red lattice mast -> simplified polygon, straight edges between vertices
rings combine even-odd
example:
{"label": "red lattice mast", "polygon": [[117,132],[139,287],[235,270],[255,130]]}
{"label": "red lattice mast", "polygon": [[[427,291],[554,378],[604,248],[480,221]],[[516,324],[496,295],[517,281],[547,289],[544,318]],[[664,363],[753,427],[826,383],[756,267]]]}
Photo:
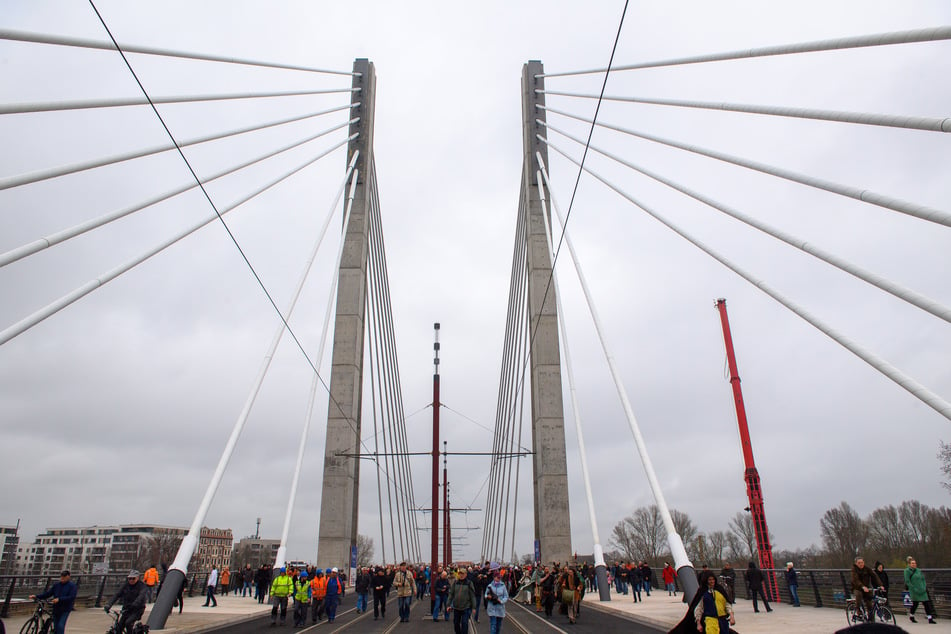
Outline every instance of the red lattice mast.
{"label": "red lattice mast", "polygon": [[781,601],[775,575],[772,571],[774,567],[764,507],[764,501],[758,473],[755,465],[733,344],[726,308],[726,300],[721,298],[716,303],[720,316],[728,360],[731,384],[733,392],[745,466],[744,478],[746,482],[749,502],[749,510],[752,516],[759,557],[760,568],[764,571],[767,582],[767,590],[770,600]]}

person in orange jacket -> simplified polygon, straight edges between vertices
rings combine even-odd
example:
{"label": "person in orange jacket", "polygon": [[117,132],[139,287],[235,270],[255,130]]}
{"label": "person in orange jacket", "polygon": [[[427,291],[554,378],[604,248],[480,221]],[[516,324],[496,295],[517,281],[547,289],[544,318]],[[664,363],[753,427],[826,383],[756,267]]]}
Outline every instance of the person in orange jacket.
{"label": "person in orange jacket", "polygon": [[324,614],[327,580],[322,571],[318,570],[311,582],[311,611],[312,623],[322,620]]}
{"label": "person in orange jacket", "polygon": [[142,580],[146,586],[147,594],[147,602],[152,603],[154,599],[154,592],[159,582],[159,575],[155,566],[151,566],[144,574]]}

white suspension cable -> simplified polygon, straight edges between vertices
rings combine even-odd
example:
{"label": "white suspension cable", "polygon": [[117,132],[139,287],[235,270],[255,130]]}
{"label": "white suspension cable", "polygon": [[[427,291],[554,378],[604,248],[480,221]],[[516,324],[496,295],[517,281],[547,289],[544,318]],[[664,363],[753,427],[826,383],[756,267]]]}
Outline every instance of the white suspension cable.
{"label": "white suspension cable", "polygon": [[[715,159],[847,197],[943,225],[951,227],[951,216],[948,212],[877,193],[871,191],[805,175],[794,171],[720,152],[699,146],[688,144],[598,121],[595,125],[647,140]],[[541,109],[586,123],[593,123],[589,119],[552,108],[538,105]]]}
{"label": "white suspension cable", "polygon": [[[561,293],[554,258],[554,241],[548,216],[547,203],[544,190],[546,185],[543,181],[541,171],[537,169],[536,174],[542,211],[543,222],[548,243],[552,270],[552,282],[559,317],[558,321],[561,333],[562,344],[561,348],[564,358],[568,382],[570,399],[575,421],[575,427],[578,440],[580,460],[590,525],[592,531],[595,566],[605,566],[603,550],[600,540],[589,470],[580,409],[577,397],[577,392],[574,376]],[[555,204],[554,195],[551,194],[553,207]]]}
{"label": "white suspension cable", "polygon": [[355,118],[347,122],[333,127],[301,140],[274,150],[264,155],[216,173],[199,181],[190,180],[188,184],[166,192],[145,202],[98,217],[15,248],[0,255],[0,268],[28,256],[144,209],[223,177],[239,170],[300,146],[347,126],[359,119]]}
{"label": "white suspension cable", "polygon": [[[347,71],[335,71],[303,66],[253,60],[234,57],[177,51],[170,49],[123,44],[121,49],[127,53],[134,53],[194,60],[216,62],[327,74],[351,76],[360,74]],[[0,29],[0,39],[5,40],[112,51],[116,50],[112,42],[101,41],[84,38],[37,33],[8,29]]]}
{"label": "white suspension cable", "polygon": [[[176,149],[175,143],[165,143],[138,150],[47,169],[4,178],[0,178],[0,190],[4,190],[93,169],[148,156]],[[360,102],[350,104],[321,111],[287,118],[264,124],[259,124],[225,132],[202,136],[180,142],[179,147],[183,148],[269,128],[358,107]]]}
{"label": "white suspension cable", "polygon": [[[141,255],[117,267],[86,283],[2,331],[0,331],[0,346],[69,305],[186,237],[219,218],[217,214],[213,213]],[[221,215],[229,212],[336,150],[358,136],[354,134],[313,158],[287,172],[222,210]]]}
{"label": "white suspension cable", "polygon": [[[187,567],[197,545],[201,527],[204,521],[225,470],[230,460],[239,437],[244,427],[268,370],[275,351],[285,331],[285,323],[290,314],[288,313],[275,333],[247,399],[233,427],[231,434],[191,525],[189,532],[180,545],[171,568],[187,573]],[[293,304],[298,300],[295,296]]]}
{"label": "white suspension cable", "polygon": [[[688,241],[755,286],[838,343],[946,418],[951,421],[951,404],[870,351],[838,332],[783,295],[749,273],[648,206],[586,167],[585,171]],[[576,160],[538,134],[540,140],[571,162],[578,164]]]}
{"label": "white suspension cable", "polygon": [[[762,57],[837,50],[945,40],[951,39],[951,26],[936,27],[823,40],[740,50],[618,66],[611,68],[612,72],[694,64],[701,63],[755,58]],[[534,77],[560,77],[599,73],[606,72],[607,68],[556,73],[539,74]]]}
{"label": "white suspension cable", "polygon": [[[26,103],[0,105],[0,115],[91,109],[145,105],[150,105],[149,100],[143,96],[125,98]],[[231,100],[296,96],[307,96],[338,93],[352,93],[362,90],[358,87],[351,88],[297,91],[285,91],[254,93],[238,93],[207,95],[152,97],[151,104],[176,104]]]}
{"label": "white suspension cable", "polygon": [[[951,309],[932,299],[854,264],[787,232],[774,227],[734,208],[719,202],[683,185],[677,183],[641,166],[636,165],[593,145],[588,145],[589,148],[625,166],[668,186],[789,245],[813,256],[879,289],[889,293],[939,318],[951,323]],[[580,144],[584,144],[583,140],[548,124],[547,128]],[[536,120],[539,124],[546,125],[542,120]]]}
{"label": "white suspension cable", "polygon": [[[612,101],[736,112],[859,124],[940,132],[951,132],[951,118],[942,118],[851,112],[829,110],[721,102],[709,102],[690,100],[656,99],[637,97],[610,96],[604,95],[603,101]],[[559,91],[535,90],[546,95],[591,99],[597,99],[598,95]]]}
{"label": "white suspension cable", "polygon": [[[319,384],[316,372],[312,377],[312,381],[307,411],[304,419],[295,467],[292,478],[289,497],[286,508],[280,544],[276,554],[274,568],[284,567],[289,533],[303,463],[304,453],[312,420],[317,388]],[[344,214],[344,228],[348,222],[359,172],[355,167],[359,154],[357,149],[350,162],[345,177],[338,190],[304,268],[290,306],[286,314],[289,319],[301,293],[319,249],[325,237],[338,203],[348,180],[353,176]],[[336,275],[333,279],[326,304],[325,316],[317,355],[314,359],[314,365],[319,369],[324,352],[336,285]],[[341,239],[335,262],[338,269],[344,241]],[[276,343],[278,343],[286,325],[282,322],[279,327]],[[269,354],[273,355],[276,350],[276,344]]]}
{"label": "white suspension cable", "polygon": [[[675,563],[675,568],[692,567],[681,537],[677,531],[658,480],[632,407],[609,345],[607,341],[601,321],[572,242],[565,229],[560,211],[552,194],[552,208],[556,214],[563,233],[562,238],[568,249],[603,351],[637,448],[647,479],[667,532],[668,545]],[[536,157],[550,194],[552,190],[545,165],[540,152],[536,152]],[[540,140],[547,143],[541,135],[537,135]],[[584,169],[590,173],[590,169]]]}

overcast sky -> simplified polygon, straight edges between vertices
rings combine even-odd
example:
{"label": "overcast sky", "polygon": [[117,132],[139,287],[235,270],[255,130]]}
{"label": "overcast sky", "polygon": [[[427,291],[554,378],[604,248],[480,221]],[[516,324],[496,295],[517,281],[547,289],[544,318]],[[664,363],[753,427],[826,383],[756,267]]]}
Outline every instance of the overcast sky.
{"label": "overcast sky", "polygon": [[[623,2],[401,2],[101,2],[96,3],[119,42],[349,70],[355,58],[369,57],[378,72],[375,149],[406,414],[431,402],[432,323],[442,323],[442,401],[489,428],[494,422],[521,165],[520,75],[523,62],[539,58],[549,73],[606,66]],[[948,504],[935,455],[950,422],[739,277],[588,176],[582,178],[569,225],[668,503],[691,516],[702,531],[725,530],[730,517],[747,506],[742,459],[715,298],[727,298],[753,444],[776,549],[818,544],[821,513],[846,499],[862,514],[912,497],[932,506]],[[0,347],[0,524],[21,523],[25,540],[48,527],[121,523],[189,524],[257,373],[278,319],[220,224],[216,222]],[[948,324],[593,153],[589,164],[845,334],[946,399],[951,399],[951,329]],[[592,141],[950,306],[951,229],[602,129]],[[598,118],[949,211],[951,142],[947,134],[606,102]],[[606,94],[779,105],[937,117],[950,116],[951,42],[886,47],[613,74]],[[947,2],[863,2],[631,2],[617,52],[618,64],[813,40],[951,24]],[[205,524],[246,536],[261,516],[264,537],[279,537],[311,376],[298,349],[283,341]],[[653,499],[565,252],[559,265],[603,544],[618,520]],[[0,270],[0,329],[127,260],[209,211],[207,202],[192,192]],[[168,154],[0,192],[0,252],[190,182],[179,156]],[[285,305],[344,172],[346,157],[341,149],[226,217],[279,306]],[[165,133],[148,107],[0,116],[0,178],[162,142]],[[0,103],[137,96],[139,89],[116,53],[0,41]],[[131,55],[130,61],[153,96],[346,87],[348,78]],[[320,96],[161,106],[171,131],[182,139],[346,104],[345,93]],[[199,174],[209,174],[346,120],[341,113],[186,151]],[[4,28],[107,39],[87,2],[0,2]],[[288,558],[314,559],[327,397],[320,393],[289,544]],[[336,247],[335,235],[321,254],[292,323],[313,356],[317,347]],[[208,188],[217,203],[226,204],[345,137],[342,131]],[[452,458],[449,466],[455,505],[484,508],[487,458]],[[574,551],[592,551],[574,433],[566,421]],[[451,412],[443,412],[443,435],[453,452],[491,449],[490,434]],[[523,555],[533,547],[530,469],[522,468],[516,551]],[[364,477],[359,530],[379,541],[375,478]],[[550,153],[555,196],[567,208],[578,168]],[[407,421],[410,450],[428,449],[431,411],[425,410]],[[603,75],[548,80],[548,88],[597,93]],[[429,505],[428,462],[413,459],[416,503]],[[591,118],[595,101],[551,97],[548,105]],[[478,558],[482,531],[458,532],[459,557]],[[551,115],[548,121],[584,137],[586,126]],[[481,512],[453,518],[456,526],[482,527]],[[560,139],[557,144],[580,158],[580,146]]]}

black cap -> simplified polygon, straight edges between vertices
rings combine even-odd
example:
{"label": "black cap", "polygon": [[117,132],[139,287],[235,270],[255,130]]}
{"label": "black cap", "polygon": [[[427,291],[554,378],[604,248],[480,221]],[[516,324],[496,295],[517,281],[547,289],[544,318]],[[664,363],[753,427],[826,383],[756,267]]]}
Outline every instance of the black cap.
{"label": "black cap", "polygon": [[60,576],[70,576],[70,571],[68,570],[63,570]]}

